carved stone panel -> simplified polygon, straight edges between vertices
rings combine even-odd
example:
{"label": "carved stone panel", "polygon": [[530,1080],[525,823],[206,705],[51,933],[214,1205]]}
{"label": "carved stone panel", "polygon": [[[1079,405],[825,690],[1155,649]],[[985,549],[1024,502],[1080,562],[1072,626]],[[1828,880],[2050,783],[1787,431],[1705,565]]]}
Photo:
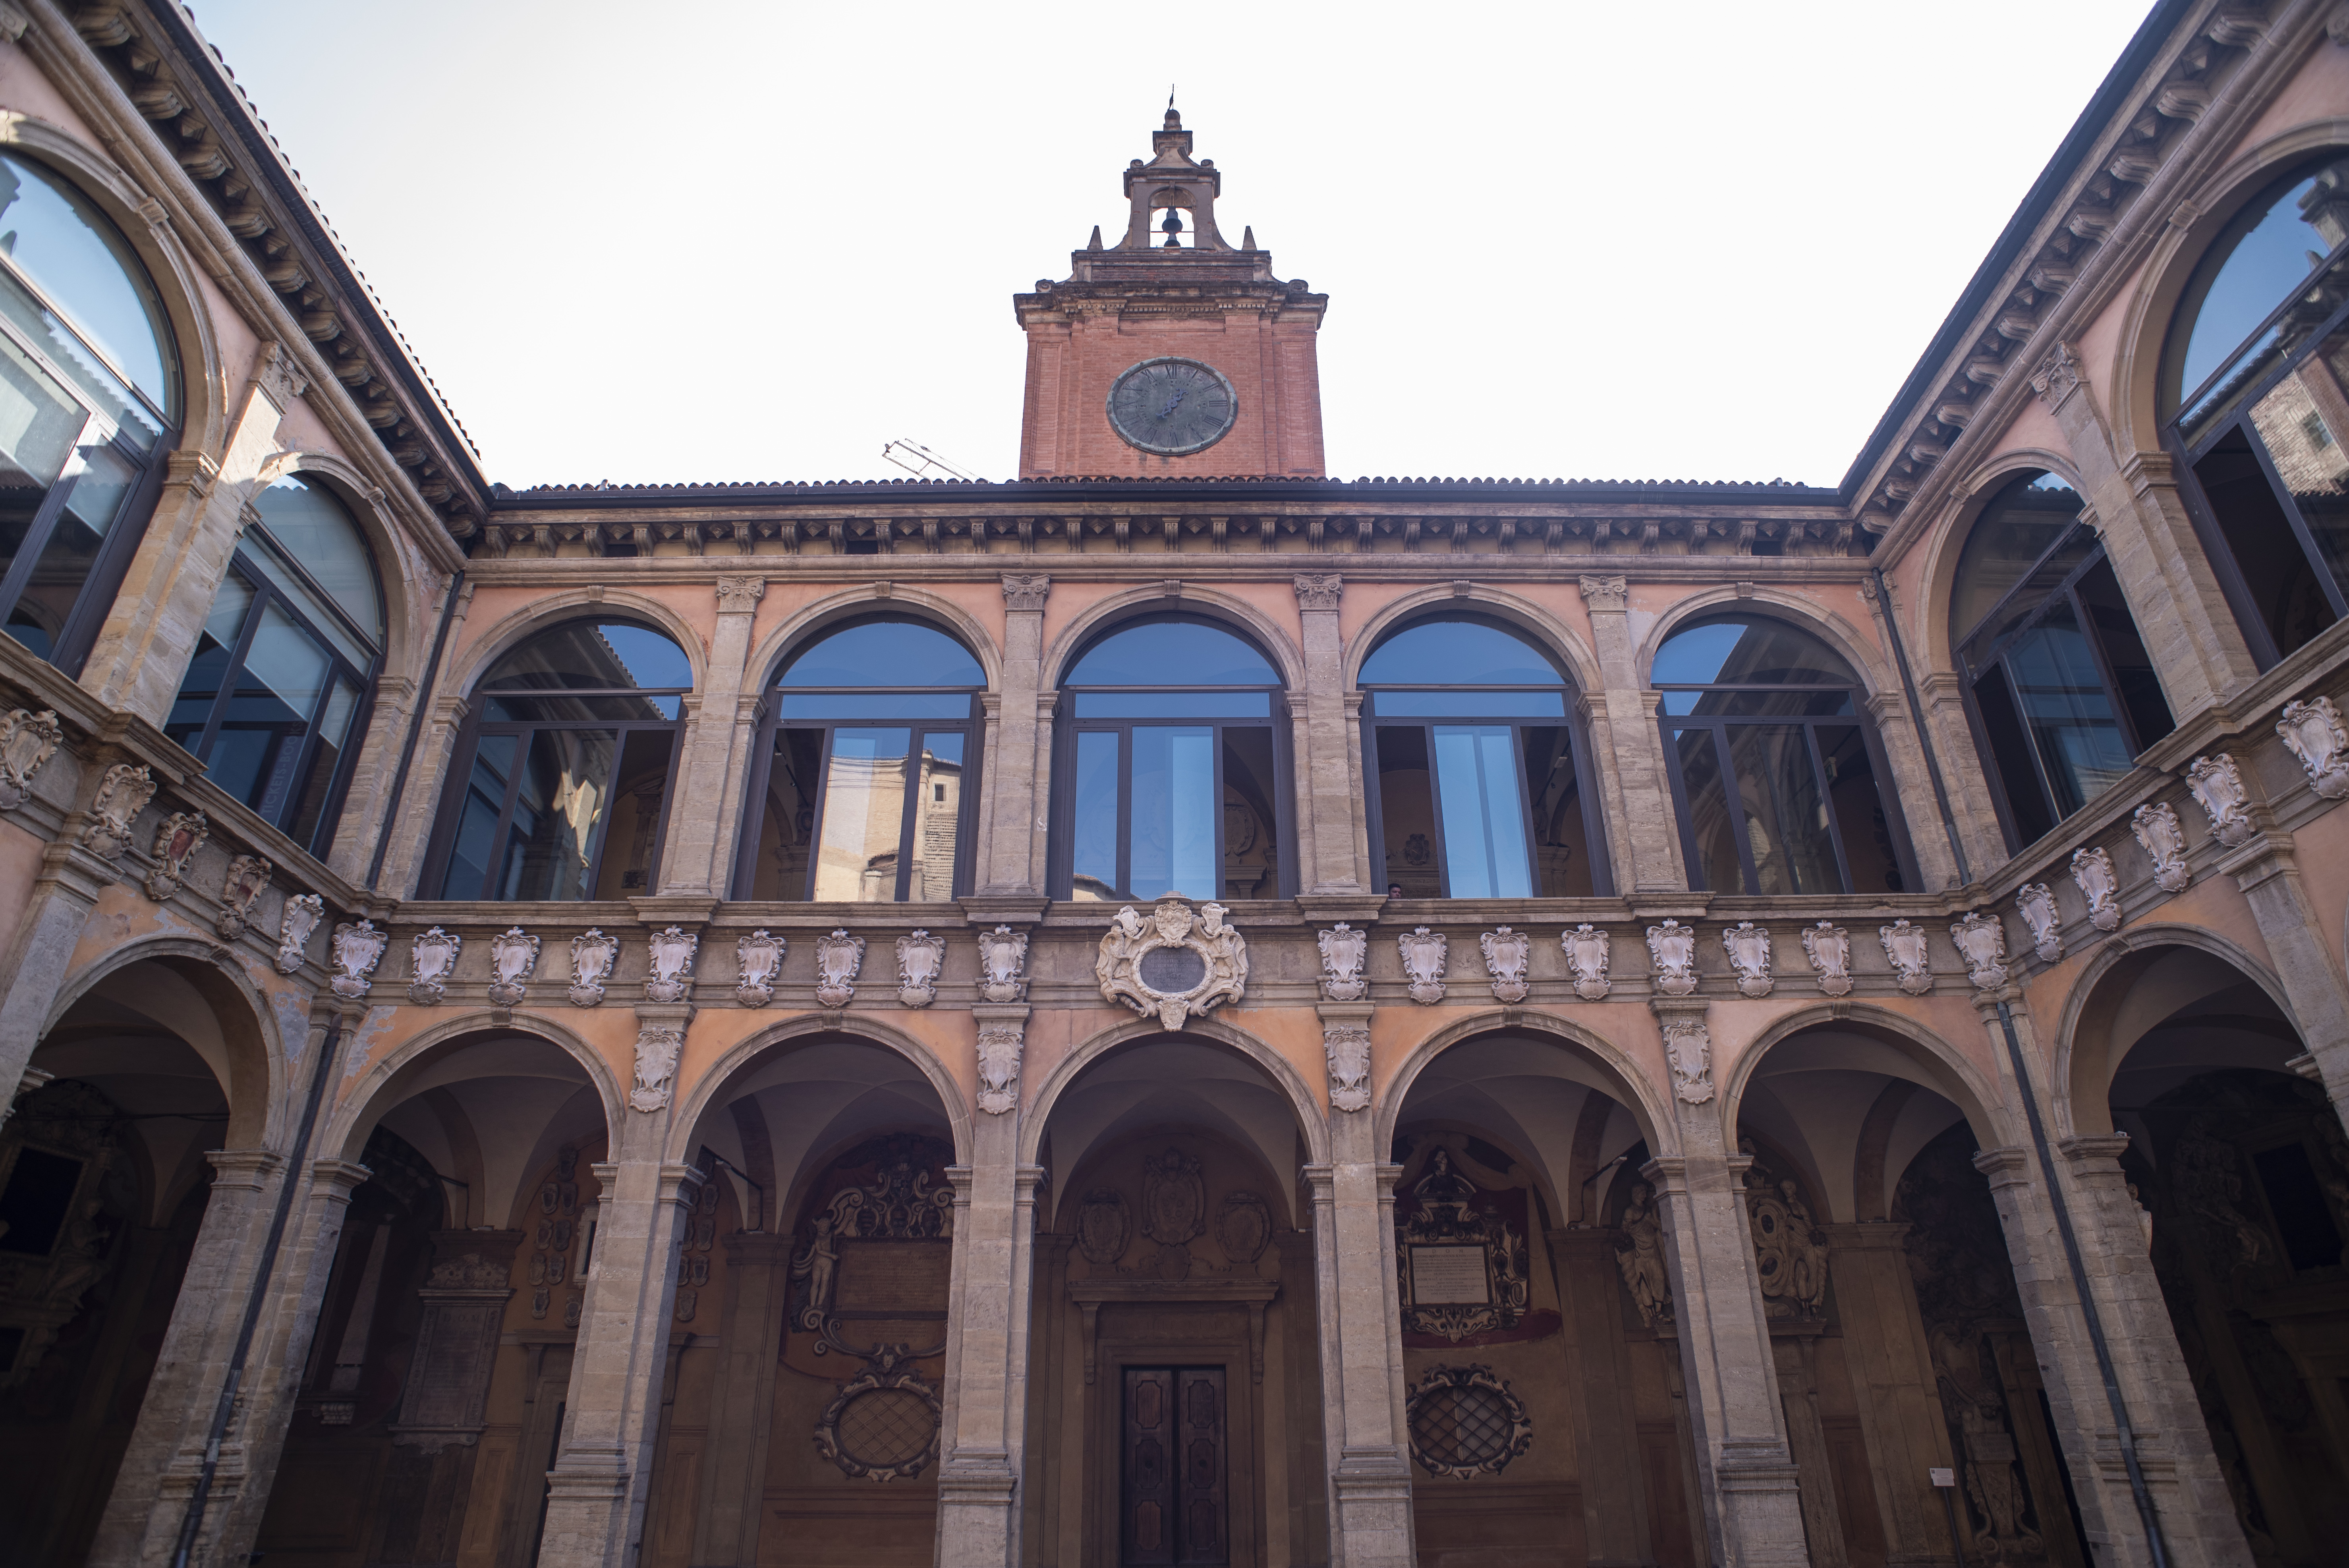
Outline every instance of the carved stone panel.
{"label": "carved stone panel", "polygon": [[1342,922],[1316,934],[1322,969],[1319,983],[1323,999],[1334,1002],[1359,1002],[1368,992],[1362,971],[1368,950],[1368,934]]}
{"label": "carved stone panel", "polygon": [[1224,906],[1212,902],[1201,904],[1195,913],[1182,899],[1162,899],[1146,921],[1130,905],[1121,909],[1101,941],[1094,968],[1102,995],[1145,1016],[1156,1015],[1166,1030],[1179,1029],[1189,1016],[1204,1016],[1220,1004],[1242,999],[1248,966],[1246,941],[1237,931],[1223,923]]}
{"label": "carved stone panel", "polygon": [[898,970],[898,997],[906,1007],[926,1007],[935,1000],[936,981],[943,966],[945,941],[923,929],[897,938],[895,944]]}
{"label": "carved stone panel", "polygon": [[1448,937],[1423,925],[1398,934],[1397,946],[1411,1000],[1423,1005],[1434,1005],[1444,1000],[1448,960]]}
{"label": "carved stone panel", "polygon": [[1506,1003],[1523,1002],[1528,993],[1527,972],[1532,944],[1529,936],[1505,925],[1480,934],[1479,945],[1485,959],[1495,999]]}
{"label": "carved stone panel", "polygon": [[1564,933],[1559,940],[1578,996],[1590,1002],[1605,999],[1610,988],[1609,973],[1609,940],[1608,934],[1585,922]]}

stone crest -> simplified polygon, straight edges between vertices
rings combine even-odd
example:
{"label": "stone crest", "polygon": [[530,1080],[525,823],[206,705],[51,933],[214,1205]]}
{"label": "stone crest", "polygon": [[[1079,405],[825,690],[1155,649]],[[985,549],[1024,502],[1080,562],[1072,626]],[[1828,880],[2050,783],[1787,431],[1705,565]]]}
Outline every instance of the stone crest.
{"label": "stone crest", "polygon": [[2193,882],[2181,825],[2175,809],[2166,802],[2151,802],[2138,807],[2131,818],[2132,832],[2153,863],[2156,885],[2165,892],[2173,894],[2184,892]]}
{"label": "stone crest", "polygon": [[1398,949],[1410,998],[1422,1005],[1434,1005],[1444,1000],[1448,957],[1448,938],[1443,934],[1434,932],[1423,924],[1397,936]]}
{"label": "stone crest", "polygon": [[462,938],[436,925],[412,938],[409,994],[411,1001],[419,1006],[434,1006],[444,999],[446,983],[450,978],[462,945]]}
{"label": "stone crest", "polygon": [[323,898],[314,892],[288,896],[281,912],[280,942],[274,965],[280,974],[291,975],[298,971],[306,959],[306,944],[324,916]]}
{"label": "stone crest", "polygon": [[618,939],[592,927],[571,942],[572,967],[568,993],[574,1006],[591,1006],[600,1005],[605,995],[605,985],[616,965],[619,944]]}
{"label": "stone crest", "polygon": [[2101,847],[2077,849],[2071,861],[2072,877],[2085,897],[2094,927],[2107,932],[2116,930],[2121,922],[2118,882],[2109,852]]}
{"label": "stone crest", "polygon": [[2236,759],[2226,752],[2195,758],[2187,770],[2188,788],[2205,814],[2214,837],[2226,848],[2239,847],[2250,837],[2254,826],[2249,811],[2250,799]]}
{"label": "stone crest", "polygon": [[1765,1316],[1816,1319],[1823,1316],[1828,1275],[1827,1235],[1817,1224],[1795,1181],[1764,1170],[1758,1161],[1744,1171],[1743,1181]]}
{"label": "stone crest", "polygon": [[253,908],[261,892],[267,887],[274,867],[268,860],[251,854],[240,854],[231,861],[224,878],[221,907],[214,926],[224,942],[239,940],[250,925]]}
{"label": "stone crest", "polygon": [[542,940],[514,926],[492,940],[490,950],[492,977],[487,990],[490,1000],[498,1006],[510,1007],[521,1004],[526,994],[527,983],[533,976],[541,954]]}
{"label": "stone crest", "polygon": [[1607,933],[1585,923],[1562,934],[1560,942],[1578,996],[1588,1001],[1602,1000],[1609,992],[1609,965],[1610,943]]}
{"label": "stone crest", "polygon": [[1368,1085],[1371,1067],[1371,1038],[1367,1026],[1359,1024],[1324,1023],[1323,1029],[1330,1099],[1334,1108],[1342,1112],[1359,1112],[1367,1109],[1371,1099]]}
{"label": "stone crest", "polygon": [[1925,931],[1904,918],[1879,927],[1879,941],[1901,990],[1910,995],[1929,995],[1933,985],[1929,946]]}
{"label": "stone crest", "polygon": [[629,1103],[636,1111],[652,1113],[669,1104],[673,1077],[681,1050],[683,1035],[680,1029],[668,1026],[647,1025],[640,1028],[635,1048],[634,1086],[629,1094]]}
{"label": "stone crest", "polygon": [[2017,891],[2016,905],[2033,936],[2034,952],[2043,962],[2052,964],[2059,961],[2063,954],[2060,913],[2051,889],[2044,883],[2025,884]]}
{"label": "stone crest", "polygon": [[1831,997],[1847,995],[1852,988],[1850,944],[1847,931],[1824,920],[1802,931],[1802,944],[1821,993]]}
{"label": "stone crest", "polygon": [[1658,993],[1670,996],[1685,996],[1696,991],[1698,980],[1695,971],[1696,930],[1668,918],[1660,925],[1648,927],[1647,942],[1651,956],[1653,984]]}
{"label": "stone crest", "polygon": [[1268,1208],[1262,1197],[1248,1191],[1236,1191],[1226,1194],[1219,1206],[1215,1226],[1216,1241],[1233,1265],[1254,1264],[1270,1240],[1272,1227]]}
{"label": "stone crest", "polygon": [[1213,902],[1201,904],[1196,913],[1180,898],[1162,899],[1147,922],[1131,906],[1122,907],[1102,939],[1094,969],[1103,998],[1123,1003],[1143,1016],[1156,1015],[1166,1030],[1180,1029],[1187,1017],[1205,1015],[1222,1003],[1238,1001],[1244,994],[1248,965],[1245,938],[1223,923],[1224,906]]}
{"label": "stone crest", "polygon": [[1713,1098],[1714,1088],[1710,1074],[1710,1033],[1702,1019],[1687,1016],[1669,1016],[1660,1020],[1667,1060],[1673,1073],[1675,1092],[1682,1102],[1702,1105]]}
{"label": "stone crest", "polygon": [[1366,994],[1367,985],[1362,973],[1368,949],[1368,934],[1341,922],[1330,929],[1318,932],[1316,940],[1323,969],[1319,983],[1323,999],[1334,1002],[1360,1001]]}
{"label": "stone crest", "polygon": [[1744,921],[1723,930],[1722,944],[1733,972],[1736,975],[1740,994],[1749,998],[1758,999],[1770,995],[1773,985],[1771,939],[1768,930]]}
{"label": "stone crest", "polygon": [[865,949],[864,939],[849,934],[844,929],[837,929],[818,937],[816,942],[817,1002],[827,1007],[839,1008],[846,1006],[854,997],[854,984],[859,975]]}
{"label": "stone crest", "polygon": [[658,1003],[677,1003],[686,1000],[689,993],[699,934],[687,933],[674,924],[654,934],[648,940],[649,964],[643,988],[647,1000]]}
{"label": "stone crest", "polygon": [[1203,1175],[1197,1159],[1171,1147],[1164,1153],[1144,1160],[1142,1234],[1164,1246],[1182,1246],[1203,1233],[1206,1209]]}
{"label": "stone crest", "polygon": [[2323,695],[2285,704],[2276,731],[2302,766],[2313,791],[2323,799],[2337,799],[2349,796],[2349,729],[2344,727],[2340,711],[2331,697]]}
{"label": "stone crest", "polygon": [[2007,984],[2006,945],[2003,923],[1996,915],[1978,911],[1970,913],[1950,926],[1951,940],[1968,968],[1969,979],[1978,989],[1992,990]]}
{"label": "stone crest", "polygon": [[999,925],[978,938],[981,995],[985,1001],[996,1004],[1012,1004],[1025,999],[1028,982],[1025,967],[1029,941],[1025,933],[1013,931],[1009,925]]}
{"label": "stone crest", "polygon": [[59,747],[64,734],[55,711],[32,712],[18,707],[0,718],[0,810],[17,810],[30,798],[32,780]]}
{"label": "stone crest", "polygon": [[895,944],[898,970],[898,997],[906,1007],[927,1007],[936,998],[936,985],[943,965],[945,940],[922,929],[896,938]]}
{"label": "stone crest", "polygon": [[201,810],[192,812],[173,812],[158,827],[150,852],[155,861],[143,884],[150,899],[165,903],[180,890],[191,860],[208,837],[209,821]]}
{"label": "stone crest", "polygon": [[1004,1115],[1017,1109],[1019,1088],[1025,1034],[1019,1023],[994,1020],[982,1025],[978,1033],[977,1047],[980,1088],[978,1099],[980,1109],[988,1114]]}
{"label": "stone crest", "polygon": [[774,986],[787,949],[787,942],[762,929],[737,938],[738,979],[736,989],[738,1003],[746,1007],[763,1007],[772,1002]]}
{"label": "stone crest", "polygon": [[1123,1193],[1115,1189],[1100,1189],[1087,1195],[1077,1219],[1077,1242],[1081,1253],[1096,1265],[1113,1265],[1123,1257],[1132,1235],[1131,1213]]}
{"label": "stone crest", "polygon": [[388,945],[388,934],[375,927],[370,920],[363,918],[355,924],[346,923],[336,925],[329,945],[336,972],[330,984],[335,994],[347,999],[363,998],[371,990],[371,978]]}
{"label": "stone crest", "polygon": [[88,821],[81,836],[82,844],[109,859],[118,858],[131,847],[133,822],[159,788],[147,766],[118,762],[106,769],[88,810]]}
{"label": "stone crest", "polygon": [[1506,1003],[1523,1002],[1528,993],[1527,974],[1532,943],[1529,936],[1505,925],[1481,934],[1478,942],[1485,959],[1495,999]]}

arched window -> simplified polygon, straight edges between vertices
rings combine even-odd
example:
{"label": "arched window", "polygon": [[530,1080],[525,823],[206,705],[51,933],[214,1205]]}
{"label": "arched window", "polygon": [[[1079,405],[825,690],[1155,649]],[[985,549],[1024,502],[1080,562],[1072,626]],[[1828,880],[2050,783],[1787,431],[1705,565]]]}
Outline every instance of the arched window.
{"label": "arched window", "polygon": [[2082,500],[2057,475],[2027,472],[2009,482],[1986,507],[1967,539],[1956,571],[1951,615],[1957,666],[1966,681],[1979,746],[1987,758],[2011,851],[2019,851],[2117,781],[2143,749],[2172,729],[2172,718],[2151,663],[2101,542],[2082,518]]}
{"label": "arched window", "polygon": [[262,490],[254,502],[260,520],[246,530],[218,591],[166,726],[166,733],[207,764],[209,777],[316,854],[323,854],[329,841],[382,655],[385,621],[377,574],[357,525],[342,504],[315,481],[288,476]]}
{"label": "arched window", "polygon": [[86,656],[136,543],[135,519],[154,502],[166,452],[181,418],[181,377],[171,335],[151,280],[118,229],[88,200],[48,170],[14,154],[0,153],[0,627],[34,652],[72,673]]}
{"label": "arched window", "polygon": [[1596,792],[1569,715],[1572,686],[1549,657],[1513,631],[1474,615],[1444,615],[1414,623],[1386,637],[1361,666],[1366,775],[1372,780],[1372,852],[1381,890],[1410,897],[1559,897],[1611,893]]}
{"label": "arched window", "polygon": [[2218,577],[2255,658],[2265,668],[2348,613],[2349,609],[2349,156],[2337,150],[2318,156],[2252,198],[2211,245],[2190,277],[2165,344],[2159,387],[2167,443],[2192,479],[2184,488]]}
{"label": "arched window", "polygon": [[798,651],[786,662],[764,708],[735,882],[737,898],[837,902],[939,902],[968,891],[983,670],[963,645],[928,624],[900,618],[866,620],[835,629]]}
{"label": "arched window", "polygon": [[426,886],[450,900],[613,900],[654,891],[666,810],[678,750],[683,697],[692,685],[689,661],[678,645],[661,633],[624,622],[579,620],[540,633],[504,655],[477,686],[442,806]]}
{"label": "arched window", "polygon": [[1672,633],[1656,654],[1651,681],[1662,692],[1661,713],[1692,886],[1728,892],[1793,894],[1900,891],[1920,885],[1874,726],[1863,713],[1861,681],[1846,661],[1815,636],[1762,615],[1706,616]]}
{"label": "arched window", "polygon": [[1214,623],[1167,614],[1128,623],[1091,643],[1062,677],[1055,769],[1054,896],[1081,900],[1147,900],[1172,893],[1199,900],[1288,897],[1295,892],[1286,731],[1288,717],[1278,675],[1254,645]]}

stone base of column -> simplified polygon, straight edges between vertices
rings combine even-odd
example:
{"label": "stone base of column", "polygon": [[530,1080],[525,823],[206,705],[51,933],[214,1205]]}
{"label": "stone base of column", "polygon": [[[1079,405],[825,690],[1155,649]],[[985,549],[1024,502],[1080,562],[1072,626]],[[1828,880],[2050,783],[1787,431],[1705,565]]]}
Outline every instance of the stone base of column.
{"label": "stone base of column", "polygon": [[597,1452],[574,1449],[564,1453],[549,1474],[545,1518],[538,1562],[542,1568],[600,1568],[628,1562],[628,1481],[623,1455],[616,1449]]}
{"label": "stone base of column", "polygon": [[1345,1449],[1333,1480],[1335,1510],[1332,1558],[1338,1568],[1413,1568],[1415,1553],[1411,1511],[1412,1480],[1407,1459],[1393,1449]]}
{"label": "stone base of column", "polygon": [[1722,1531],[1733,1561],[1744,1568],[1808,1568],[1810,1562],[1801,1510],[1796,1468],[1784,1446],[1771,1441],[1734,1440],[1723,1442],[1713,1471],[1720,1501]]}
{"label": "stone base of column", "polygon": [[941,1465],[938,1477],[938,1511],[935,1562],[942,1568],[1007,1568],[1012,1558],[1018,1478],[1006,1453],[964,1450]]}

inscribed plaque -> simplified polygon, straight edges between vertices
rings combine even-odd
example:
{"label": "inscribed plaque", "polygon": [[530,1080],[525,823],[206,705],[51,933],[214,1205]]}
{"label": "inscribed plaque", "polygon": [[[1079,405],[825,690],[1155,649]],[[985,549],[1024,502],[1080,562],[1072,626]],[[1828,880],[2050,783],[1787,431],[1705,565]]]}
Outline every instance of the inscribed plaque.
{"label": "inscribed plaque", "polygon": [[1416,1305],[1486,1305],[1490,1302],[1486,1251],[1482,1245],[1414,1245],[1411,1246],[1412,1299]]}
{"label": "inscribed plaque", "polygon": [[843,1243],[834,1305],[839,1313],[900,1312],[943,1312],[947,1307],[951,1247],[947,1241]]}

